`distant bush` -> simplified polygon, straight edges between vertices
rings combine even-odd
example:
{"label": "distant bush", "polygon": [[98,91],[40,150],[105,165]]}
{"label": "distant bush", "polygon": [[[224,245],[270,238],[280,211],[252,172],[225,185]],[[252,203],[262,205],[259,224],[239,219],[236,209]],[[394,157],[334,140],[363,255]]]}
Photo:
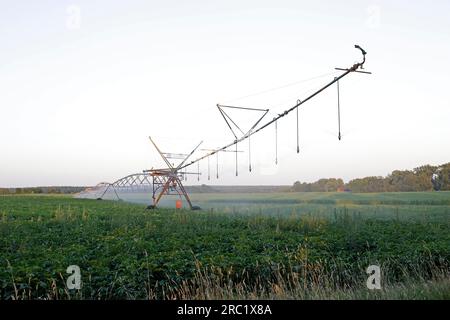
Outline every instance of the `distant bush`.
{"label": "distant bush", "polygon": [[303,183],[296,181],[290,189],[294,192],[325,192],[348,191],[359,193],[399,192],[417,192],[437,190],[446,191],[450,191],[450,163],[439,166],[426,165],[410,170],[396,170],[385,177],[369,177],[354,179],[345,184],[342,179],[321,179],[312,183]]}
{"label": "distant bush", "polygon": [[84,187],[70,187],[64,186],[62,187],[41,187],[19,188],[0,188],[0,194],[6,195],[11,194],[73,194],[79,192],[80,192],[86,188]]}

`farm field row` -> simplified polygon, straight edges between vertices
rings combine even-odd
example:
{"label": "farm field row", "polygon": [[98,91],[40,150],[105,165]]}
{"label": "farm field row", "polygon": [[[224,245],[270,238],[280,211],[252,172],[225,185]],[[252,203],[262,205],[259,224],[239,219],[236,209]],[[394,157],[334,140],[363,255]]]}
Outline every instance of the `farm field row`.
{"label": "farm field row", "polygon": [[[35,298],[48,299],[140,299],[285,298],[301,299],[406,298],[418,299],[431,298],[450,298],[450,232],[449,205],[444,205],[450,198],[450,193],[420,193],[416,194],[377,194],[363,196],[347,194],[314,194],[218,195],[201,194],[204,202],[218,202],[222,199],[257,201],[253,211],[244,211],[249,206],[226,205],[200,211],[166,209],[146,210],[146,205],[112,201],[100,201],[59,196],[0,196],[0,298],[5,299]],[[368,265],[379,265],[382,271],[382,291],[370,291],[366,287]],[[81,290],[69,290],[66,286],[66,270],[69,265],[79,265],[82,277]],[[336,202],[314,202],[313,199],[332,199]],[[307,201],[292,204],[293,196]],[[275,198],[276,202],[260,203]],[[359,200],[372,199],[364,204]]]}

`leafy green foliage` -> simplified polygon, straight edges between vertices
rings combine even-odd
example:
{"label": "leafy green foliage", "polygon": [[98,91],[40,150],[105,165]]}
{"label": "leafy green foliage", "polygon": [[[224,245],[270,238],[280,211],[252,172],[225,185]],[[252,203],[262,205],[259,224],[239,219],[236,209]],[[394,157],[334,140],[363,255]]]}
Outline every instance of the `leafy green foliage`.
{"label": "leafy green foliage", "polygon": [[[437,203],[426,194],[408,195],[408,199],[385,194],[370,198],[353,198],[349,195],[334,195],[321,204],[319,194],[305,202],[298,202],[296,197],[284,195],[275,204],[282,207],[282,200],[290,201],[290,213],[268,214],[273,208],[250,214],[243,213],[238,210],[216,213],[212,210],[195,212],[169,209],[145,210],[144,206],[118,202],[77,199],[60,196],[0,196],[0,295],[1,299],[20,298],[60,298],[111,299],[180,297],[179,289],[189,281],[198,285],[199,274],[221,283],[245,283],[263,290],[275,282],[292,277],[300,277],[304,285],[331,286],[336,289],[363,286],[367,277],[365,270],[370,264],[380,264],[386,281],[393,284],[416,279],[433,279],[436,273],[444,273],[449,269],[450,253],[450,222],[447,206]],[[74,264],[81,267],[83,286],[78,292],[65,288],[66,268]],[[408,210],[416,207],[416,214],[407,215]],[[384,201],[397,201],[397,205],[382,204]],[[397,207],[388,214],[383,214],[383,210]],[[299,205],[293,211],[292,203]],[[399,214],[398,207],[406,209]]]}
{"label": "leafy green foliage", "polygon": [[299,192],[331,192],[348,190],[359,193],[384,192],[413,192],[437,190],[450,190],[450,162],[439,166],[435,166],[427,165],[421,166],[412,170],[395,170],[386,177],[367,177],[354,179],[345,184],[341,179],[321,179],[312,183],[301,183],[297,180],[293,185],[290,191]]}

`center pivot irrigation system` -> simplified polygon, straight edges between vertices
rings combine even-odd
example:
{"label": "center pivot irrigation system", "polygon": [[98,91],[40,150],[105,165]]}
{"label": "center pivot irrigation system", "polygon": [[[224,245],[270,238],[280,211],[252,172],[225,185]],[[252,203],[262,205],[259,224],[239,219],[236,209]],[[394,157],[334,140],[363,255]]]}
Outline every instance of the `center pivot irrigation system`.
{"label": "center pivot irrigation system", "polygon": [[[181,199],[183,196],[192,210],[200,209],[193,205],[181,181],[186,179],[187,175],[197,175],[198,179],[201,174],[199,164],[203,159],[208,159],[208,181],[211,175],[210,164],[210,157],[216,154],[216,178],[219,178],[219,173],[218,156],[220,152],[234,152],[236,155],[236,176],[238,176],[238,153],[243,151],[238,151],[238,144],[247,139],[249,142],[249,171],[252,171],[251,162],[250,144],[251,136],[272,125],[275,126],[276,143],[275,150],[276,155],[275,163],[278,164],[277,127],[277,121],[293,111],[296,111],[297,121],[297,153],[300,153],[299,142],[299,132],[298,111],[301,106],[333,85],[337,84],[338,114],[338,139],[341,140],[340,109],[340,102],[339,81],[349,74],[354,72],[368,74],[372,73],[363,70],[364,65],[366,61],[366,51],[358,45],[354,46],[361,51],[363,57],[362,61],[355,64],[348,68],[334,68],[342,73],[331,81],[304,99],[298,100],[295,105],[265,123],[260,124],[269,111],[269,109],[246,108],[242,107],[216,104],[218,109],[234,137],[233,141],[222,147],[214,149],[200,149],[207,153],[194,160],[188,161],[194,153],[195,153],[202,143],[201,141],[189,154],[185,154],[162,152],[150,136],[149,139],[167,166],[167,168],[145,170],[141,173],[133,174],[120,179],[113,183],[102,183],[85,191],[96,192],[100,191],[101,195],[96,199],[102,199],[108,190],[111,188],[118,199],[120,199],[116,190],[135,190],[146,186],[151,187],[152,193],[152,204],[148,208],[156,208],[164,195],[178,195]],[[243,110],[259,114],[257,121],[247,130],[242,130],[227,112],[231,109],[236,109]],[[189,172],[185,170],[197,163],[196,172]],[[176,166],[169,161],[174,159],[182,161]],[[234,146],[235,150],[229,150]]]}

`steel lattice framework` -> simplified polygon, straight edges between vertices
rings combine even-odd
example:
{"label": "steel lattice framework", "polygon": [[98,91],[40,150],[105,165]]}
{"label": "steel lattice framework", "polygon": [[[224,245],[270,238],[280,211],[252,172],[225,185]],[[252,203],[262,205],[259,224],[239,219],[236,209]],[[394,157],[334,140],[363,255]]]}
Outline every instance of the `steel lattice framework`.
{"label": "steel lattice framework", "polygon": [[[267,122],[260,125],[265,115],[268,113],[269,109],[246,108],[233,106],[228,106],[217,104],[218,109],[235,138],[233,141],[220,148],[210,150],[205,154],[189,162],[189,159],[203,142],[200,142],[189,154],[169,153],[161,151],[150,136],[149,139],[167,166],[166,168],[145,170],[141,173],[132,174],[122,178],[112,183],[100,183],[95,187],[85,190],[85,192],[102,192],[98,199],[102,199],[108,190],[112,189],[119,200],[117,190],[132,190],[139,187],[146,186],[151,186],[152,194],[152,205],[148,208],[156,208],[159,202],[164,195],[177,195],[185,198],[190,208],[193,209],[199,208],[193,206],[189,197],[181,181],[188,174],[200,175],[200,171],[194,172],[186,172],[186,168],[200,162],[202,160],[208,158],[208,178],[209,176],[209,156],[218,155],[219,152],[234,152],[238,153],[237,144],[249,138],[253,135],[273,124],[277,127],[277,121],[293,111],[297,111],[297,152],[299,152],[298,139],[298,108],[334,84],[337,84],[338,94],[338,111],[339,133],[338,138],[341,139],[340,126],[339,81],[351,73],[357,73],[372,74],[369,72],[363,71],[367,52],[359,46],[355,44],[355,48],[361,51],[363,57],[362,61],[354,64],[348,68],[334,68],[342,73],[331,81],[304,99],[298,100],[296,104]],[[243,131],[224,110],[228,108],[233,108],[246,110],[263,112],[262,116],[251,126],[250,130]],[[171,164],[169,159],[177,159],[182,161],[177,167]],[[233,146],[237,148],[234,150],[227,150]],[[236,176],[237,174],[237,155],[236,157]],[[251,163],[249,169],[251,172]]]}

